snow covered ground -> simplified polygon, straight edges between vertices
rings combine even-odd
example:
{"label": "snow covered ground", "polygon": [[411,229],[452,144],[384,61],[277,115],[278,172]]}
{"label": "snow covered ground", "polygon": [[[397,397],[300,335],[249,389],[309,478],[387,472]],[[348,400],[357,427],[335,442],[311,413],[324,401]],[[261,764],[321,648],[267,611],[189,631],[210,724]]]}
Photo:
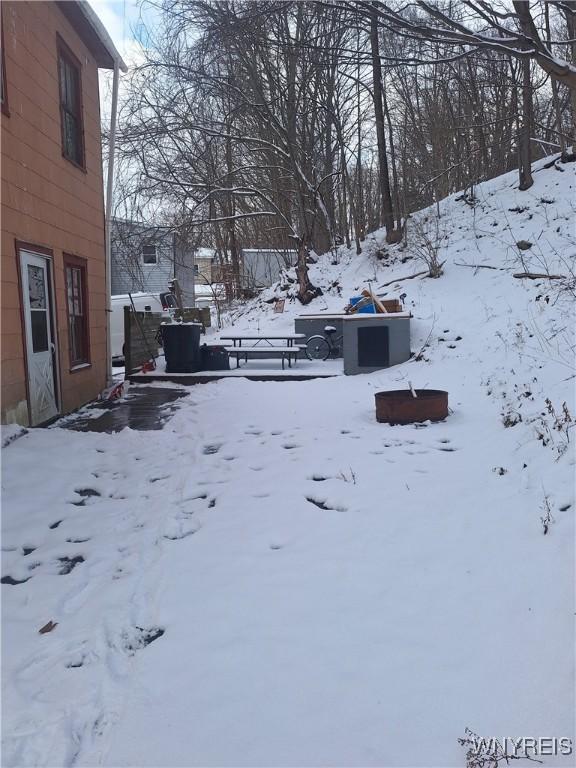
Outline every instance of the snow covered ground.
{"label": "snow covered ground", "polygon": [[[519,269],[517,240],[528,240],[525,267],[562,273],[574,262],[574,165],[538,170],[532,190],[517,193],[513,173],[481,186],[474,209],[453,197],[442,203],[444,275],[437,280],[400,280],[387,288],[389,298],[407,293],[406,305],[414,312],[412,349],[420,358],[375,374],[297,382],[253,382],[235,378],[191,388],[161,432],[75,433],[64,429],[28,430],[3,449],[2,567],[3,583],[3,766],[465,766],[465,749],[458,742],[467,727],[484,737],[574,737],[574,437],[573,298],[557,281],[513,279]],[[421,270],[408,250],[391,249],[381,261],[375,257],[384,240],[377,232],[361,258],[342,251],[337,265],[322,257],[310,275],[325,291],[308,311],[337,310],[370,279],[375,287]],[[407,386],[448,389],[451,414],[444,423],[392,427],[375,422],[374,392]],[[298,304],[289,302],[282,316],[261,300],[236,315],[234,330],[291,330]],[[573,756],[541,757],[547,767],[575,765]],[[498,267],[475,270],[454,262]]]}

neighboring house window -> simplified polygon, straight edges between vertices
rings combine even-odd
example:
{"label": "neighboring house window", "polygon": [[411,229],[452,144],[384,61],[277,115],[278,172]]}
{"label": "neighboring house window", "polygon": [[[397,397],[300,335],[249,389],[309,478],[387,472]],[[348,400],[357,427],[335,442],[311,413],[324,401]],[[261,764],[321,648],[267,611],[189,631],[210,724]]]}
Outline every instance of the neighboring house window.
{"label": "neighboring house window", "polygon": [[145,245],[142,247],[143,263],[146,264],[157,264],[157,254],[156,245]]}
{"label": "neighboring house window", "polygon": [[62,146],[63,156],[81,168],[85,167],[84,156],[80,64],[67,48],[62,41],[59,41],[58,52],[58,60],[60,99]]}
{"label": "neighboring house window", "polygon": [[76,258],[65,256],[65,278],[66,282],[70,361],[71,367],[90,363],[87,295],[86,267],[84,262]]}

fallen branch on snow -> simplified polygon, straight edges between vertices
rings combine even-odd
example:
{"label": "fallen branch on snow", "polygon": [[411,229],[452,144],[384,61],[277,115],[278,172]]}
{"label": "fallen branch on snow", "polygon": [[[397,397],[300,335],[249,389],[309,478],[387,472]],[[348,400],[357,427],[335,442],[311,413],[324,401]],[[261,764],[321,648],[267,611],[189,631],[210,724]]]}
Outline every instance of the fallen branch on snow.
{"label": "fallen branch on snow", "polygon": [[519,279],[544,279],[557,280],[568,279],[568,276],[564,275],[552,275],[544,273],[538,273],[524,272],[522,273],[517,273],[513,274],[513,277]]}
{"label": "fallen branch on snow", "polygon": [[455,265],[465,267],[480,269],[482,268],[487,269],[502,271],[506,271],[506,269],[493,266],[489,265],[475,264],[469,264],[461,262],[454,262]]}
{"label": "fallen branch on snow", "polygon": [[[424,270],[413,275],[401,278],[396,279],[383,284],[378,287],[383,288],[404,280],[412,279],[423,275],[427,275],[429,272],[429,270]],[[441,263],[444,264],[444,262]]]}

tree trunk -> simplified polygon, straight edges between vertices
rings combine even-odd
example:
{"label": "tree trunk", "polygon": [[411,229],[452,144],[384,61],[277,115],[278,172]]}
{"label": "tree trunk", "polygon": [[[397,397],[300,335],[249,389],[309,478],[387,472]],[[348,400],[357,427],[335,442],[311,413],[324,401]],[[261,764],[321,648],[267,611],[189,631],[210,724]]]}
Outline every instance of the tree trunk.
{"label": "tree trunk", "polygon": [[[311,225],[309,221],[307,194],[309,190],[304,189],[304,183],[298,170],[298,162],[296,157],[297,143],[297,114],[296,81],[297,52],[293,49],[287,53],[287,109],[286,136],[287,148],[296,183],[296,194],[298,215],[300,220],[300,231],[304,233],[298,240],[298,253],[296,271],[299,286],[298,297],[302,304],[306,305],[316,296],[321,295],[321,291],[313,286],[309,279],[307,259],[308,255],[308,247],[311,240]],[[300,40],[304,5],[297,5],[297,14],[294,35],[295,40]]]}
{"label": "tree trunk", "polygon": [[298,255],[296,269],[296,273],[299,285],[298,298],[303,305],[307,305],[315,298],[323,294],[321,289],[312,285],[309,279],[307,259],[308,259],[308,248],[306,238],[303,237],[298,240]]}
{"label": "tree trunk", "polygon": [[[572,0],[565,3],[563,8],[568,32],[568,38],[571,40],[570,47],[572,59],[572,64],[576,65],[576,3]],[[571,124],[572,132],[572,155],[576,154],[576,87],[570,88],[570,95],[572,114],[572,120]],[[566,147],[565,156],[570,152]],[[561,126],[557,130],[562,131]]]}
{"label": "tree trunk", "polygon": [[533,185],[533,181],[531,167],[532,158],[531,145],[531,137],[533,121],[533,108],[532,91],[530,73],[530,60],[526,58],[521,62],[522,68],[522,127],[519,133],[518,139],[519,147],[519,190],[527,190]]}
{"label": "tree trunk", "polygon": [[379,173],[382,214],[382,219],[386,229],[387,239],[393,237],[394,225],[394,218],[390,187],[386,147],[384,115],[382,99],[382,77],[378,35],[378,17],[375,5],[371,10],[371,24],[370,33],[373,85],[373,98],[375,115],[379,165]]}
{"label": "tree trunk", "polygon": [[[232,291],[235,297],[240,296],[241,289],[240,268],[240,257],[237,242],[234,219],[232,218],[235,214],[235,209],[234,198],[232,194],[228,194],[227,205],[228,210],[227,214],[230,218],[228,225],[228,243],[231,260],[233,286]],[[228,137],[226,140],[226,158],[228,178],[228,185],[232,186],[233,159],[232,158],[232,143]],[[230,124],[227,131],[229,135],[232,129]]]}
{"label": "tree trunk", "polygon": [[[392,125],[392,124],[385,94],[383,91],[383,106],[388,128],[389,142],[391,158],[393,184],[394,186],[394,200],[396,211],[398,229],[397,234],[401,236],[402,220],[402,215],[400,209],[399,183],[396,166],[396,157]],[[400,237],[399,237],[394,240],[399,241]]]}
{"label": "tree trunk", "polygon": [[366,221],[363,184],[362,153],[362,128],[361,113],[360,82],[361,72],[359,50],[359,33],[358,31],[357,44],[358,55],[356,77],[357,77],[356,88],[356,110],[357,132],[357,186],[358,194],[356,208],[355,230],[356,234],[357,252],[359,255],[360,251],[359,241],[365,240]]}

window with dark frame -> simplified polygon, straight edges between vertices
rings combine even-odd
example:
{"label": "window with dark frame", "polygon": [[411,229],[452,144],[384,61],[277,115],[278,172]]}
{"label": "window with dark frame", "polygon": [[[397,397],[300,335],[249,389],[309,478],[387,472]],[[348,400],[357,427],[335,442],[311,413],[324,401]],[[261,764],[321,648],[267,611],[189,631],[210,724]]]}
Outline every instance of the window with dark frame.
{"label": "window with dark frame", "polygon": [[86,267],[79,261],[65,258],[65,273],[67,297],[67,306],[69,338],[70,366],[73,367],[90,363],[89,348],[89,340],[86,275]]}
{"label": "window with dark frame", "polygon": [[58,62],[62,140],[62,155],[78,166],[84,168],[84,157],[83,134],[81,88],[80,64],[67,49],[62,41],[58,43]]}
{"label": "window with dark frame", "polygon": [[142,251],[143,264],[157,264],[157,250],[155,244],[150,244],[142,246]]}

